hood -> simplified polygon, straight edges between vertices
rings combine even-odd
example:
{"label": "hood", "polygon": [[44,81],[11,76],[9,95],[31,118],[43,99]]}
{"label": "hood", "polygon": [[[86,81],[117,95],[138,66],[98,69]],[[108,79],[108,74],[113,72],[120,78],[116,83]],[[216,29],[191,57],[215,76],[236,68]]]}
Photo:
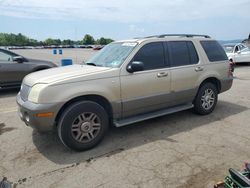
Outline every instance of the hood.
{"label": "hood", "polygon": [[49,69],[44,70],[32,73],[26,76],[23,81],[24,84],[31,86],[38,83],[45,83],[49,84],[56,83],[61,82],[59,83],[64,83],[72,81],[77,78],[77,81],[85,80],[87,79],[86,77],[90,75],[94,75],[98,73],[102,73],[108,70],[112,69],[113,68],[105,67],[101,67],[85,65],[69,65],[71,66],[67,66]]}

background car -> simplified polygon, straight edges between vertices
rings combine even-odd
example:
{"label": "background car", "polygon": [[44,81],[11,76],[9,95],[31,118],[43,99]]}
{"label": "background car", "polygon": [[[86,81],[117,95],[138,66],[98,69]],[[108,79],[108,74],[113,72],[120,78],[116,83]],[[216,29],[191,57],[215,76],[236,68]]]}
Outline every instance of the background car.
{"label": "background car", "polygon": [[227,44],[223,45],[224,49],[225,50],[227,55],[229,59],[236,63],[250,63],[250,49],[245,45],[241,43],[237,44]]}
{"label": "background car", "polygon": [[57,65],[51,62],[42,60],[28,59],[24,57],[10,51],[2,49],[0,49],[0,89],[7,88],[12,88],[19,87],[21,84],[23,78],[28,74],[32,72],[38,71],[55,67],[57,67]]}
{"label": "background car", "polygon": [[94,50],[100,50],[105,46],[97,46],[92,49]]}

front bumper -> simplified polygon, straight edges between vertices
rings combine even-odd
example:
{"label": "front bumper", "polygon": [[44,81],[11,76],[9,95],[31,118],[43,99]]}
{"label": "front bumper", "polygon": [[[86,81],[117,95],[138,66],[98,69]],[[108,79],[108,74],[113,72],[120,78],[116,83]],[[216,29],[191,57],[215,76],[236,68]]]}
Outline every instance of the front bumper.
{"label": "front bumper", "polygon": [[[23,101],[20,95],[21,94],[18,94],[16,100],[19,107],[19,115],[22,121],[24,121],[26,125],[43,132],[53,130],[55,123],[56,116],[62,106],[62,103],[44,104],[39,104],[33,103],[29,101]],[[51,112],[54,113],[50,116],[44,117],[38,117],[37,114],[44,113],[49,113],[47,112]]]}

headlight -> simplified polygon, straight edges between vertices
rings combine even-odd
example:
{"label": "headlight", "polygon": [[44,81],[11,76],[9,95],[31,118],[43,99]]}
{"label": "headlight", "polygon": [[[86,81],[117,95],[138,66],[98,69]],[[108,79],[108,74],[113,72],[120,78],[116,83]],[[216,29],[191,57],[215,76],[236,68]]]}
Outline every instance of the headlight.
{"label": "headlight", "polygon": [[28,97],[28,101],[36,103],[38,103],[39,95],[42,90],[48,85],[46,84],[37,84],[32,87]]}

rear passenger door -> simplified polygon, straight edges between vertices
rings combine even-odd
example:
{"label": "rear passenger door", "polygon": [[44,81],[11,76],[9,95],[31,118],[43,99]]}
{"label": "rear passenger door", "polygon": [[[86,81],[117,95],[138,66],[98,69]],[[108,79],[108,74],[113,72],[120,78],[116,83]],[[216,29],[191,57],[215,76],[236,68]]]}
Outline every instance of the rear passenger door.
{"label": "rear passenger door", "polygon": [[173,104],[180,104],[188,102],[191,102],[195,96],[198,88],[197,89],[196,83],[199,78],[204,67],[203,66],[199,64],[199,58],[196,50],[194,45],[192,41],[169,41],[164,44],[167,46],[171,64],[171,91],[174,96],[173,99]]}
{"label": "rear passenger door", "polygon": [[121,81],[121,94],[123,110],[123,117],[126,117],[156,110],[166,107],[168,105],[170,90],[170,73],[169,68],[165,60],[164,47],[163,42],[150,42],[141,47],[135,55],[130,62],[135,61],[139,61],[144,63],[144,70],[132,73],[128,73],[126,70],[126,73],[120,77]]}

